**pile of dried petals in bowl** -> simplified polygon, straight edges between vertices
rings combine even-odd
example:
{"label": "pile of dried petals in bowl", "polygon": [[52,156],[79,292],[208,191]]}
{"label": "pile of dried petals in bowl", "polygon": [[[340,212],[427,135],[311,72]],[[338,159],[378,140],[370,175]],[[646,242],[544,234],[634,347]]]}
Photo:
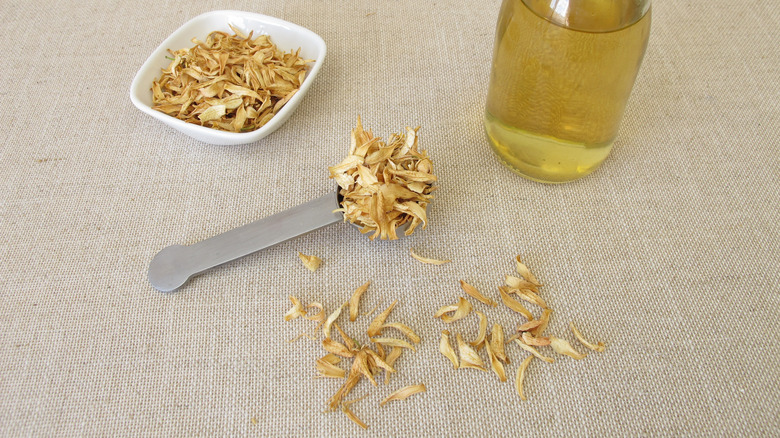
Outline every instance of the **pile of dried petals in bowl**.
{"label": "pile of dried petals in bowl", "polygon": [[[378,386],[377,379],[380,373],[384,372],[384,384],[388,386],[391,373],[396,372],[395,363],[405,350],[415,351],[422,339],[408,326],[399,322],[386,322],[398,301],[395,301],[385,310],[376,316],[369,325],[366,332],[369,342],[363,346],[336,323],[346,305],[348,309],[350,322],[355,322],[360,315],[358,309],[361,297],[368,289],[371,282],[367,282],[355,290],[348,301],[328,315],[320,302],[313,302],[304,306],[298,298],[289,296],[293,306],[284,317],[286,322],[300,317],[317,322],[315,334],[320,330],[324,338],[320,343],[327,354],[316,360],[315,366],[318,373],[317,377],[345,380],[328,402],[328,411],[334,411],[339,409],[354,422],[364,428],[369,427],[352,410],[351,406],[368,395],[352,400],[345,399],[364,377],[374,386]],[[423,383],[400,388],[389,395],[380,402],[380,406],[392,401],[403,400],[412,395],[426,391]],[[303,333],[289,342],[293,342],[303,337],[318,339],[315,335]],[[406,339],[389,336],[386,332],[400,332]],[[342,361],[352,359],[352,364],[344,368],[338,366]],[[335,339],[335,332],[340,340]],[[371,314],[373,310],[363,315]]]}
{"label": "pile of dried petals in bowl", "polygon": [[193,38],[194,47],[170,52],[173,58],[168,67],[162,70],[162,75],[152,83],[153,109],[188,122],[215,129],[233,132],[246,132],[255,130],[266,124],[298,91],[306,75],[306,66],[312,60],[304,60],[299,55],[299,51],[286,53],[279,51],[268,35],[260,35],[254,39],[251,32],[246,36],[232,26],[235,35],[217,31],[210,33],[204,42]]}
{"label": "pile of dried petals in bowl", "polygon": [[[513,342],[522,349],[530,353],[518,366],[515,379],[516,390],[521,400],[527,400],[523,390],[523,383],[527,369],[531,361],[535,358],[548,363],[554,362],[553,358],[544,355],[538,350],[549,345],[556,354],[565,355],[578,360],[583,359],[586,355],[575,350],[568,341],[554,336],[545,334],[552,311],[538,293],[542,285],[518,256],[516,260],[517,272],[521,277],[510,275],[506,277],[505,284],[498,287],[501,302],[513,311],[525,318],[524,322],[518,325],[516,332],[505,341],[503,327],[494,323],[488,335],[487,328],[489,324],[486,314],[480,311],[473,311],[478,319],[478,337],[473,341],[468,343],[464,341],[460,333],[456,333],[457,354],[450,341],[451,334],[449,330],[443,330],[440,342],[440,352],[451,361],[455,369],[471,368],[483,371],[488,371],[484,361],[478,352],[484,347],[490,367],[502,382],[507,380],[505,366],[511,363],[505,348],[506,343]],[[465,318],[472,313],[473,305],[465,298],[460,297],[458,303],[441,307],[434,316],[449,324]],[[490,307],[497,307],[497,303],[466,282],[460,281],[461,287],[466,294]],[[606,348],[601,342],[594,344],[586,340],[571,322],[570,328],[575,338],[586,348],[600,352]],[[539,319],[521,302],[533,304],[542,310]]]}
{"label": "pile of dried petals in bowl", "polygon": [[352,130],[350,153],[339,165],[329,167],[330,177],[336,180],[340,188],[341,208],[345,219],[361,227],[361,233],[372,233],[369,238],[396,239],[398,227],[406,227],[405,234],[410,236],[419,225],[424,229],[427,224],[426,207],[432,198],[433,184],[437,179],[433,172],[433,164],[426,152],[418,147],[418,129],[406,128],[406,134],[393,134],[387,144],[364,128],[359,117],[357,127]]}

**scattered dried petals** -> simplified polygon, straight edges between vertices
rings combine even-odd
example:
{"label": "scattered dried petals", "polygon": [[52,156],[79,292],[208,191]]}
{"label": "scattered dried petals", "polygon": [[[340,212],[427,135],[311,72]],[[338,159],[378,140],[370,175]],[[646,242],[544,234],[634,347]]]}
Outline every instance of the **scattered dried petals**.
{"label": "scattered dried petals", "polygon": [[345,382],[333,396],[329,399],[328,403],[328,407],[330,411],[334,411],[341,403],[344,397],[346,397],[349,393],[355,387],[362,377],[362,375],[354,369],[354,363],[353,366],[349,373]]}
{"label": "scattered dried petals", "polygon": [[489,343],[486,343],[485,346],[492,369],[496,374],[501,382],[506,381],[507,379],[504,367],[502,363],[497,356],[491,347]]}
{"label": "scattered dried petals", "polygon": [[336,364],[340,362],[341,358],[336,355],[330,353],[317,360],[321,360],[330,364]]}
{"label": "scattered dried petals", "polygon": [[459,308],[458,304],[453,304],[455,305],[449,305],[439,308],[434,316],[435,318],[439,318],[442,316],[447,313],[454,312]]}
{"label": "scattered dried petals", "polygon": [[[400,347],[393,347],[390,352],[384,360],[389,366],[394,367],[396,361],[402,353],[404,349]],[[385,376],[385,385],[389,384],[390,374],[388,371]],[[381,348],[381,344],[376,344],[377,348]]]}
{"label": "scattered dried petals", "polygon": [[357,345],[353,338],[348,335],[341,329],[339,325],[334,322],[331,327],[335,327],[344,341],[344,345],[350,350],[353,351],[357,349]]}
{"label": "scattered dried petals", "polygon": [[486,341],[486,334],[488,321],[486,316],[483,312],[475,311],[475,312],[479,319],[479,330],[477,338],[469,344],[473,347],[478,349],[481,348]]}
{"label": "scattered dried petals", "polygon": [[331,357],[338,360],[338,356],[331,354],[317,360],[316,363],[316,368],[319,373],[319,377],[328,378],[344,378],[346,375],[346,370],[345,370],[335,365],[339,362],[332,362]]}
{"label": "scattered dried petals", "polygon": [[306,255],[300,252],[297,253],[299,257],[306,268],[313,272],[317,270],[322,263],[322,259],[316,256],[312,255]]}
{"label": "scattered dried petals", "polygon": [[341,407],[342,412],[352,421],[359,425],[361,428],[366,429],[368,428],[368,425],[365,423],[354,414],[345,402]]}
{"label": "scattered dried petals", "polygon": [[537,337],[541,336],[547,328],[550,318],[552,311],[551,309],[544,309],[540,318],[541,323],[537,327],[530,330],[531,334]]}
{"label": "scattered dried petals", "polygon": [[481,302],[487,305],[495,307],[497,303],[489,298],[480,293],[476,288],[462,280],[460,280],[460,284],[463,290],[469,295]]}
{"label": "scattered dried petals", "polygon": [[415,344],[419,344],[421,341],[420,337],[414,332],[411,328],[404,324],[395,322],[397,323],[388,323],[383,325],[381,329],[388,328],[393,328],[400,331]]}
{"label": "scattered dried petals", "polygon": [[499,290],[503,304],[510,308],[512,310],[521,314],[529,320],[533,320],[534,318],[530,311],[525,308],[521,303],[510,296],[507,292],[505,286],[499,286]]}
{"label": "scattered dried petals", "polygon": [[515,341],[521,348],[525,350],[542,360],[549,363],[553,363],[554,359],[545,356],[538,352],[535,348],[524,343],[521,340],[517,339]]}
{"label": "scattered dried petals", "polygon": [[490,345],[491,349],[496,356],[505,363],[509,363],[510,361],[506,354],[505,349],[505,345],[504,334],[502,326],[498,324],[494,324],[491,330],[490,339]]}
{"label": "scattered dried petals", "polygon": [[293,303],[293,307],[284,315],[284,320],[287,321],[298,318],[298,317],[307,315],[305,310],[304,310],[302,305],[299,299],[293,296],[289,296],[290,301]]}
{"label": "scattered dried petals", "polygon": [[522,299],[528,302],[539,306],[544,309],[548,308],[546,302],[536,293],[529,289],[510,289],[509,293],[513,293],[517,295]]}
{"label": "scattered dried petals", "polygon": [[594,351],[601,352],[605,351],[605,346],[601,341],[594,345],[594,344],[586,340],[572,322],[570,322],[570,328],[572,332],[579,342],[585,346],[585,347]]}
{"label": "scattered dried petals", "polygon": [[542,286],[531,272],[529,268],[521,261],[521,257],[519,255],[516,257],[517,267],[517,272],[526,280],[536,286]]}
{"label": "scattered dried petals", "polygon": [[394,392],[380,403],[380,407],[391,401],[398,401],[403,400],[407,398],[412,395],[427,391],[424,384],[417,384],[404,387]]}
{"label": "scattered dried petals", "polygon": [[326,317],[324,311],[324,307],[321,303],[317,302],[312,302],[314,303],[309,303],[306,307],[306,309],[313,307],[319,309],[318,313],[312,315],[311,313],[304,315],[304,318],[322,323],[325,321]]}
{"label": "scattered dried petals", "polygon": [[509,275],[506,278],[505,283],[509,288],[514,289],[528,289],[534,292],[538,292],[538,286],[522,278],[517,277]]}
{"label": "scattered dried petals", "polygon": [[365,350],[372,360],[377,367],[385,370],[390,373],[395,372],[395,370],[392,365],[386,362],[379,354],[368,348],[365,348]]}
{"label": "scattered dried petals", "polygon": [[521,337],[523,341],[526,345],[535,346],[546,346],[551,344],[551,339],[546,337],[534,337],[531,333],[527,332],[523,332]]}
{"label": "scattered dried petals", "polygon": [[527,356],[519,366],[516,377],[516,389],[521,400],[526,401],[527,399],[525,395],[524,396],[523,386],[526,369],[532,360],[534,356]]}
{"label": "scattered dried petals", "polygon": [[484,371],[487,371],[481,358],[476,351],[464,342],[460,334],[456,334],[456,338],[460,359],[460,364],[459,368],[472,368]]}
{"label": "scattered dried petals", "polygon": [[580,360],[586,357],[586,354],[577,352],[569,343],[569,342],[563,339],[552,336],[550,338],[550,344],[553,349],[556,353],[568,356],[573,358],[577,360]]}
{"label": "scattered dried petals", "polygon": [[520,325],[518,328],[518,332],[524,332],[529,331],[538,327],[543,323],[541,320],[532,320]]}
{"label": "scattered dried petals", "polygon": [[322,345],[324,349],[330,353],[343,357],[347,358],[351,358],[355,356],[353,350],[349,348],[345,345],[341,343],[330,338],[327,338],[322,341]]}
{"label": "scattered dried petals", "polygon": [[429,258],[423,257],[415,253],[413,249],[410,248],[410,253],[413,258],[423,263],[436,265],[440,265],[451,262],[451,260],[440,260]]}
{"label": "scattered dried petals", "polygon": [[349,301],[349,307],[350,321],[355,321],[358,315],[358,311],[359,301],[361,297],[367,290],[370,284],[370,281],[368,281],[354,291]]}
{"label": "scattered dried petals", "polygon": [[443,330],[439,348],[441,354],[442,354],[446,357],[452,362],[455,369],[459,368],[459,361],[457,356],[449,341],[450,332],[446,330]]}
{"label": "scattered dried petals", "polygon": [[385,323],[385,321],[394,308],[397,303],[397,299],[384,311],[376,317],[374,319],[371,323],[367,331],[368,337],[374,337],[382,333],[382,327]]}
{"label": "scattered dried petals", "polygon": [[[446,323],[450,323],[465,318],[469,314],[472,309],[472,305],[466,299],[461,297],[457,305],[446,306],[439,309],[434,317],[441,318]],[[450,315],[451,312],[455,312]]]}
{"label": "scattered dried petals", "polygon": [[323,326],[323,332],[326,338],[330,338],[330,331],[332,323],[338,318],[345,304],[343,304],[327,318]]}
{"label": "scattered dried petals", "polygon": [[377,386],[377,382],[374,378],[374,374],[369,363],[369,356],[367,352],[368,348],[364,348],[357,352],[354,358],[352,369],[366,377],[371,381],[372,385]]}

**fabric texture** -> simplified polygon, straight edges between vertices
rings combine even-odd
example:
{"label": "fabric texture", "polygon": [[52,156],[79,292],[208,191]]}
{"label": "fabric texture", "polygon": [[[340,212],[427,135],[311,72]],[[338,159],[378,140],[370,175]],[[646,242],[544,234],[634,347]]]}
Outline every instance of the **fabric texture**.
{"label": "fabric texture", "polygon": [[[569,184],[545,185],[527,181],[503,167],[489,149],[481,123],[499,1],[198,1],[21,1],[3,8],[4,59],[0,66],[0,188],[0,436],[518,436],[646,436],[715,435],[764,436],[780,434],[780,140],[780,20],[780,2],[764,1],[655,2],[650,42],[612,154],[595,174]],[[283,128],[255,144],[217,147],[196,141],[139,112],[128,99],[129,84],[149,53],[186,20],[218,8],[244,10],[282,18],[313,30],[325,39],[329,54],[310,92]],[[395,242],[370,241],[347,223],[333,225],[209,271],[172,294],[157,292],[146,279],[150,260],[164,246],[196,242],[327,193],[336,187],[326,170],[347,154],[350,130],[360,114],[366,128],[383,137],[419,124],[421,145],[431,154],[439,181],[426,229]],[[455,370],[437,349],[444,328],[472,340],[478,333],[474,315],[449,326],[432,315],[463,295],[457,281],[464,279],[498,301],[497,287],[513,269],[519,253],[544,284],[541,294],[554,310],[549,332],[574,342],[567,325],[573,320],[585,335],[608,346],[578,362],[559,355],[552,365],[533,360],[526,375],[526,403],[515,394],[513,375],[526,353],[510,344],[509,383],[477,370]],[[325,413],[326,403],[342,382],[315,378],[314,361],[324,354],[318,340],[287,341],[314,325],[307,320],[282,321],[291,295],[335,309],[368,279],[372,282],[361,303],[362,313],[399,301],[389,320],[407,323],[424,339],[415,352],[403,352],[388,386],[361,382],[349,397],[368,396],[352,408],[370,427],[364,432],[340,412]],[[522,319],[501,305],[493,308],[471,302],[510,334]],[[424,382],[427,392],[379,408],[379,401],[401,386]],[[341,326],[364,342],[370,315],[351,323],[342,316]],[[296,256],[298,251],[325,259],[319,271],[308,272]],[[426,256],[453,260],[442,266],[423,265],[409,257],[410,247]]]}

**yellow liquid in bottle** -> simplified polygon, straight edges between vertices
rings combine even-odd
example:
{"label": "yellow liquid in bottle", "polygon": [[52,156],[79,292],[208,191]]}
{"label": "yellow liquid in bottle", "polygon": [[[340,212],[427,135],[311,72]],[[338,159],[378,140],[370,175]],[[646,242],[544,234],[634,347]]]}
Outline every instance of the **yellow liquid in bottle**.
{"label": "yellow liquid in bottle", "polygon": [[[565,182],[585,176],[597,168],[610,152],[648,41],[650,26],[650,13],[627,8],[624,2],[609,0],[581,0],[582,10],[570,9],[566,18],[566,27],[556,24],[555,10],[549,8],[546,19],[534,12],[545,8],[533,5],[543,0],[505,0],[499,17],[484,124],[492,149],[506,165],[527,178],[544,182]],[[535,7],[532,11],[525,3]]]}

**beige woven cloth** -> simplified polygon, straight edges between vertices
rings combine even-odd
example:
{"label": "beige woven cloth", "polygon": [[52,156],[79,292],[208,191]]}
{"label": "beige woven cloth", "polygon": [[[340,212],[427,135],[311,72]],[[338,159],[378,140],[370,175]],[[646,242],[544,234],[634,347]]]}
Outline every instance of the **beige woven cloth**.
{"label": "beige woven cloth", "polygon": [[[0,24],[4,38],[0,93],[0,436],[437,436],[708,435],[763,436],[780,434],[780,149],[780,1],[660,1],[655,3],[651,40],[614,151],[600,171],[575,183],[552,186],[528,182],[502,167],[488,148],[480,123],[499,1],[288,1],[113,2],[107,1],[18,2],[3,8]],[[328,43],[328,57],[312,89],[293,117],[277,132],[256,144],[228,147],[198,143],[136,110],[128,99],[129,82],[148,55],[169,33],[197,14],[218,9],[238,9],[280,17],[314,30]],[[208,272],[171,295],[155,291],[145,279],[151,258],[165,245],[192,243],[332,191],[325,167],[342,160],[358,113],[375,133],[384,136],[420,124],[421,142],[433,158],[440,181],[427,229],[397,242],[370,242],[347,224],[334,225]],[[477,370],[455,370],[438,351],[439,333],[446,327],[470,340],[478,333],[474,315],[450,327],[432,317],[437,308],[462,296],[457,281],[463,278],[493,296],[519,253],[545,284],[541,294],[554,309],[550,332],[573,341],[567,325],[574,320],[586,336],[606,343],[607,349],[578,362],[561,356],[552,364],[532,361],[526,380],[527,403],[517,397],[512,380],[524,352],[510,345],[509,383]],[[411,325],[424,338],[416,351],[403,354],[388,386],[362,382],[349,397],[368,396],[352,408],[370,427],[364,432],[340,412],[324,413],[326,402],[342,382],[315,378],[314,360],[324,353],[315,340],[286,341],[312,326],[307,320],[283,321],[290,294],[334,309],[367,279],[372,282],[360,305],[363,312],[399,301],[390,319]],[[422,381],[428,392],[380,408],[378,403],[396,388]],[[474,304],[510,332],[520,319],[505,308]],[[410,259],[409,248],[453,262],[437,268]],[[312,274],[297,260],[298,251],[323,257],[324,265]],[[361,339],[370,316],[341,325]]]}

